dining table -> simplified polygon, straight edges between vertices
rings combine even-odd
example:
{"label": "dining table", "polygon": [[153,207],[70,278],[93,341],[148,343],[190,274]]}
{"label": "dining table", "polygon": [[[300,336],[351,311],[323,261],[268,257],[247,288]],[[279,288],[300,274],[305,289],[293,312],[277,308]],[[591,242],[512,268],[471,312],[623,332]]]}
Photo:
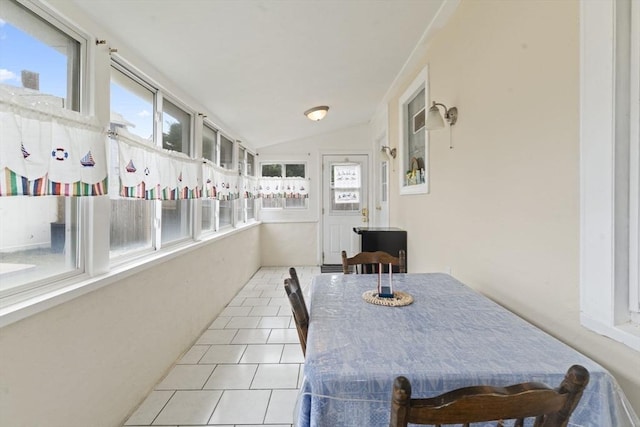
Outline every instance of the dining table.
{"label": "dining table", "polygon": [[393,299],[374,298],[380,278],[377,274],[321,274],[313,278],[308,299],[310,317],[303,377],[294,416],[294,425],[298,427],[385,427],[389,425],[392,387],[395,377],[402,375],[410,379],[413,397],[431,397],[457,388],[474,385],[504,386],[529,381],[541,382],[553,387],[558,387],[569,367],[575,364],[583,365],[590,373],[590,381],[569,422],[569,426],[615,427],[640,426],[640,421],[616,380],[604,367],[453,277],[443,273],[424,273],[382,275],[382,285],[392,279],[394,292],[400,305],[384,305]]}

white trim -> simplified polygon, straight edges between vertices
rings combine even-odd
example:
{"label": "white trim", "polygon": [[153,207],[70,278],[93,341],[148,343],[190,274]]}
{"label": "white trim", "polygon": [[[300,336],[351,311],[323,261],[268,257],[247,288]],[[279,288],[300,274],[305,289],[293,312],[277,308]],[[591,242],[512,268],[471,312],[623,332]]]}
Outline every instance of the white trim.
{"label": "white trim", "polygon": [[630,285],[629,296],[629,308],[631,312],[640,313],[640,3],[636,1],[631,4],[631,31],[630,50],[632,54],[630,60],[630,146],[629,150],[630,166],[630,206],[629,243],[630,241],[629,256],[630,269],[629,280]]}
{"label": "white trim", "polygon": [[635,327],[630,321],[628,300],[629,296],[629,250],[627,228],[629,221],[628,198],[628,187],[625,183],[629,176],[624,135],[628,135],[628,117],[624,113],[625,106],[622,102],[629,90],[624,71],[615,68],[625,61],[617,55],[616,35],[624,26],[619,8],[625,0],[617,2],[597,2],[581,1],[581,55],[580,174],[580,318],[583,326],[619,341],[640,352],[640,328]]}

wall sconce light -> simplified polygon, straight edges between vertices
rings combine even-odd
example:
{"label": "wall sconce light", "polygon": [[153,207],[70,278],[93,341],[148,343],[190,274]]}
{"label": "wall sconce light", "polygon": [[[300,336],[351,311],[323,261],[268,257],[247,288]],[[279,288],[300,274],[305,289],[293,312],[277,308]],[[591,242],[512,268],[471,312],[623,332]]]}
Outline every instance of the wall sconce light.
{"label": "wall sconce light", "polygon": [[313,121],[319,121],[323,119],[326,115],[330,107],[326,106],[318,106],[313,108],[312,108],[304,112],[304,115],[308,118]]}
{"label": "wall sconce light", "polygon": [[396,148],[392,148],[388,146],[382,146],[381,148],[381,152],[385,153],[392,157],[394,160],[396,157],[397,152]]}
{"label": "wall sconce light", "polygon": [[427,130],[433,130],[440,129],[444,127],[444,122],[443,118],[440,113],[438,106],[444,107],[444,119],[452,126],[457,122],[458,112],[456,107],[451,107],[449,110],[444,104],[433,102],[432,106],[429,108],[426,121],[426,126]]}

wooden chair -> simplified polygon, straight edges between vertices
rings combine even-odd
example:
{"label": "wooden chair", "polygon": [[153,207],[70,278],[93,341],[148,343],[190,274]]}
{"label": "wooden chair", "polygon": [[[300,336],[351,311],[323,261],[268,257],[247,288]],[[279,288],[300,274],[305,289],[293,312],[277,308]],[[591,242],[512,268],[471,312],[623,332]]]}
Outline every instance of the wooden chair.
{"label": "wooden chair", "polygon": [[286,278],[284,281],[284,286],[291,306],[292,312],[299,338],[303,354],[306,355],[306,345],[309,322],[309,314],[305,303],[303,294],[301,289],[296,270],[294,268],[290,268],[290,278]]}
{"label": "wooden chair", "polygon": [[409,423],[440,426],[442,424],[460,424],[466,427],[475,422],[497,421],[497,427],[503,426],[503,420],[516,420],[514,426],[523,426],[525,418],[535,418],[534,427],[562,427],[566,426],[573,411],[577,405],[589,380],[589,371],[580,365],[573,365],[568,370],[559,388],[554,390],[541,383],[527,382],[506,387],[476,386],[462,388],[431,398],[411,398],[411,386],[409,380],[402,376],[397,377],[394,382],[392,397],[390,427],[406,427]]}
{"label": "wooden chair", "polygon": [[406,273],[406,255],[404,250],[400,250],[397,258],[383,251],[369,252],[361,252],[352,257],[347,257],[346,251],[342,251],[342,258],[343,274],[350,274],[353,266],[357,274],[368,274],[377,273],[377,271],[379,264],[386,265],[398,266],[398,273]]}

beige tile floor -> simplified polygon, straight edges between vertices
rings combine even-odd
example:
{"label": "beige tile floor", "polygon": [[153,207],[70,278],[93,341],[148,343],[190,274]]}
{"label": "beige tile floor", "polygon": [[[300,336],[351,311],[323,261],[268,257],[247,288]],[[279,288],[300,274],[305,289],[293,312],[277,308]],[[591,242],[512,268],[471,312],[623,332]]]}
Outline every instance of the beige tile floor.
{"label": "beige tile floor", "polygon": [[[194,426],[243,427],[255,426],[292,427],[294,410],[304,362],[289,304],[283,286],[283,279],[288,276],[288,267],[263,267],[258,271],[201,336],[169,370],[166,375],[123,425],[128,426],[155,426],[190,427]],[[313,276],[320,273],[320,267],[296,267],[304,293],[308,296],[308,288]]]}

